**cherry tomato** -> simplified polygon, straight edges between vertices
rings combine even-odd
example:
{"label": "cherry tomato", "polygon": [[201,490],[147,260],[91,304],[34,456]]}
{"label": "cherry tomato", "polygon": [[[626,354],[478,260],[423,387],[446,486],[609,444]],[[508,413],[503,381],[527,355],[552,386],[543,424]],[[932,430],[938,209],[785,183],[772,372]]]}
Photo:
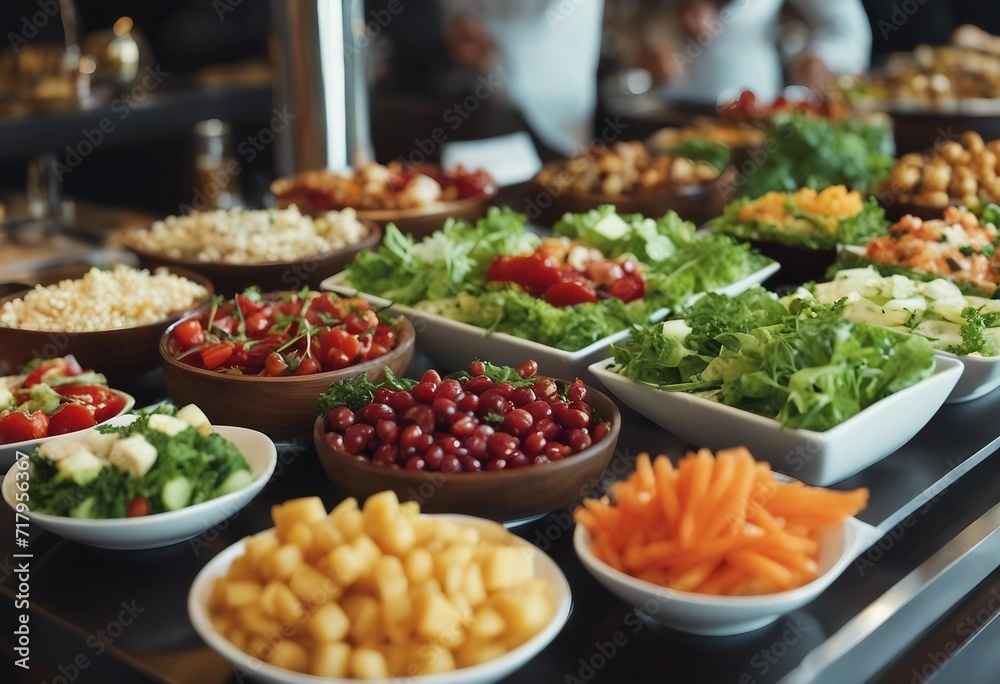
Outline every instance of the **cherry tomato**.
{"label": "cherry tomato", "polygon": [[196,317],[180,322],[173,330],[172,335],[179,345],[182,350],[187,350],[198,346],[205,343],[205,333],[201,323]]}
{"label": "cherry tomato", "polygon": [[210,345],[201,350],[200,355],[204,368],[211,370],[219,367],[231,358],[233,354],[235,346],[229,341]]}
{"label": "cherry tomato", "polygon": [[37,411],[29,415],[19,411],[13,411],[0,421],[0,443],[11,443],[47,437],[49,418],[42,411]]}
{"label": "cherry tomato", "polygon": [[265,374],[272,377],[279,376],[288,369],[288,365],[280,353],[276,352],[271,352],[267,357],[265,361]]}
{"label": "cherry tomato", "polygon": [[62,406],[49,418],[47,434],[51,436],[65,434],[93,427],[97,424],[93,410],[81,404],[69,403]]}
{"label": "cherry tomato", "polygon": [[64,361],[61,359],[55,359],[43,362],[30,372],[21,383],[21,387],[26,389],[40,383],[44,374],[51,370],[64,368]]}
{"label": "cherry tomato", "polygon": [[306,356],[302,359],[294,373],[294,375],[306,375],[318,373],[321,369],[319,363],[314,358]]}
{"label": "cherry tomato", "polygon": [[608,289],[609,294],[625,302],[629,302],[641,298],[645,296],[645,285],[641,277],[637,275],[629,275],[612,282]]}
{"label": "cherry tomato", "polygon": [[578,283],[566,282],[561,282],[553,285],[545,291],[545,299],[551,304],[555,306],[570,306],[584,303],[597,301],[596,295],[592,289]]}
{"label": "cherry tomato", "polygon": [[144,496],[137,494],[130,503],[127,510],[127,517],[140,517],[148,515],[152,512],[148,501]]}

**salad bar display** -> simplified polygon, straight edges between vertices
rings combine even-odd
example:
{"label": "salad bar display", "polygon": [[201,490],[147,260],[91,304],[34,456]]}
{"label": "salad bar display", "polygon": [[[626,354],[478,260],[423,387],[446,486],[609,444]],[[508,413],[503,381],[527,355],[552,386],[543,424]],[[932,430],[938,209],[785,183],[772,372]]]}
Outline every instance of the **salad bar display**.
{"label": "salad bar display", "polygon": [[[2,522],[31,529],[24,547],[7,534],[3,554],[31,559],[31,629],[60,637],[36,657],[64,678],[76,652],[131,598],[141,618],[86,665],[97,681],[293,682],[407,679],[415,684],[515,681],[645,681],[662,676],[664,657],[679,682],[890,681],[912,643],[996,570],[1000,467],[992,456],[1000,442],[1000,303],[995,302],[999,212],[989,193],[995,144],[969,134],[921,162],[906,156],[893,167],[890,128],[855,118],[839,102],[760,102],[746,93],[722,113],[730,120],[658,137],[670,153],[625,140],[546,167],[529,187],[548,191],[554,212],[544,228],[509,206],[488,206],[498,189],[485,172],[370,164],[344,174],[311,171],[274,182],[277,209],[229,211],[168,218],[130,236],[132,250],[200,262],[202,276],[137,270],[121,264],[10,298],[0,306],[0,358],[29,353],[31,363],[0,382],[0,452],[5,464]],[[877,190],[902,179],[938,213],[887,221]],[[738,177],[732,150],[763,145],[765,159]],[[1,619],[21,612],[13,585],[0,577]],[[819,278],[799,277],[800,257],[826,256]],[[74,568],[85,597],[64,589],[64,568]],[[117,335],[115,344],[86,342],[100,332]],[[46,336],[38,342],[16,342],[27,330]],[[980,623],[962,643],[972,642],[989,628]]]}

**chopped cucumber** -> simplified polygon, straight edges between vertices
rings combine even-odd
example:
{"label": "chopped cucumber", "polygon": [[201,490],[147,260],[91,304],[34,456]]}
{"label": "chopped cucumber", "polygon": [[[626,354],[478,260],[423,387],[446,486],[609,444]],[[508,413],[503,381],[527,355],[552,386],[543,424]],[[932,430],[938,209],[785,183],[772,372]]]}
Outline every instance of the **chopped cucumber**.
{"label": "chopped cucumber", "polygon": [[76,518],[95,518],[97,500],[95,496],[89,496],[72,509],[69,516]]}
{"label": "chopped cucumber", "polygon": [[182,476],[177,476],[166,482],[163,486],[161,492],[161,496],[165,510],[177,510],[187,506],[191,498],[193,487],[190,481],[186,478]]}
{"label": "chopped cucumber", "polygon": [[213,498],[221,496],[236,491],[245,487],[253,482],[253,475],[247,470],[241,469],[233,472],[213,491]]}

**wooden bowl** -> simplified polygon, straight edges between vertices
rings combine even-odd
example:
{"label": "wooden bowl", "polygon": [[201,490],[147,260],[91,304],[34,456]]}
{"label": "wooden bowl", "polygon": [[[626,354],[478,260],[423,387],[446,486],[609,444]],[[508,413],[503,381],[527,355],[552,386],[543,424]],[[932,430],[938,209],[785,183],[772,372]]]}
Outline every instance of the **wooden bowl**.
{"label": "wooden bowl", "polygon": [[898,199],[890,193],[876,193],[879,203],[884,209],[887,218],[893,222],[898,221],[908,214],[916,216],[924,220],[941,219],[946,206],[922,204]]}
{"label": "wooden bowl", "polygon": [[[205,277],[181,268],[169,267],[170,272],[198,283],[208,290],[208,295],[192,307],[172,314],[156,322],[133,327],[85,332],[46,331],[26,330],[0,326],[0,372],[13,372],[37,357],[50,358],[72,354],[84,368],[92,368],[101,372],[113,381],[127,380],[156,368],[160,362],[156,349],[165,330],[180,319],[202,310],[211,302],[214,293],[212,283]],[[0,304],[22,297],[31,290],[23,290],[0,299]],[[91,267],[82,265],[80,275]]]}
{"label": "wooden bowl", "polygon": [[[375,224],[384,229],[390,223],[394,224],[402,233],[410,235],[417,241],[442,228],[448,218],[462,219],[471,222],[475,221],[486,216],[488,208],[499,190],[495,188],[484,196],[435,203],[431,206],[408,209],[376,210],[368,209],[355,209],[357,218],[362,221]],[[284,209],[290,207],[293,203],[281,197],[283,189],[290,179],[279,178],[271,184],[271,191],[277,199],[278,207]],[[300,212],[314,216],[322,214],[325,210],[318,210],[313,207],[296,205]]]}
{"label": "wooden bowl", "polygon": [[447,474],[438,472],[421,472],[394,470],[359,459],[345,451],[334,451],[326,441],[323,415],[315,420],[313,435],[316,452],[322,466],[333,483],[346,494],[362,500],[379,491],[393,490],[401,500],[418,500],[424,513],[458,513],[483,517],[502,522],[521,521],[565,507],[591,492],[599,481],[614,453],[620,432],[621,416],[616,404],[602,393],[588,386],[587,400],[604,418],[611,421],[611,429],[604,439],[579,453],[556,462],[513,470]]}
{"label": "wooden bowl", "polygon": [[341,271],[361,252],[376,247],[382,240],[382,228],[373,221],[364,221],[370,232],[359,242],[339,250],[291,261],[245,264],[200,261],[192,258],[175,258],[141,248],[137,245],[136,234],[148,228],[135,228],[126,232],[123,237],[124,245],[138,256],[140,266],[151,269],[162,265],[171,268],[179,267],[202,275],[210,280],[217,293],[230,297],[256,284],[263,291],[297,289],[307,286],[317,290],[324,279]]}
{"label": "wooden bowl", "polygon": [[537,180],[537,176],[528,185],[528,196],[525,201],[525,212],[530,220],[544,226],[552,226],[566,213],[584,213],[605,204],[614,205],[619,214],[637,213],[647,217],[658,218],[670,211],[675,211],[681,218],[700,225],[720,215],[725,205],[731,198],[732,182],[735,177],[735,170],[729,167],[713,182],[683,188],[673,192],[631,195],[579,194],[568,192],[557,194]]}
{"label": "wooden bowl", "polygon": [[288,438],[307,436],[316,416],[318,399],[333,382],[350,379],[364,372],[373,383],[383,379],[385,366],[401,376],[411,362],[415,349],[415,331],[409,320],[401,316],[396,347],[383,356],[340,370],[300,376],[265,377],[222,373],[193,367],[175,359],[170,343],[172,330],[180,321],[166,330],[159,340],[159,353],[162,360],[163,376],[168,394],[178,406],[195,402],[213,423],[251,428],[273,437]]}

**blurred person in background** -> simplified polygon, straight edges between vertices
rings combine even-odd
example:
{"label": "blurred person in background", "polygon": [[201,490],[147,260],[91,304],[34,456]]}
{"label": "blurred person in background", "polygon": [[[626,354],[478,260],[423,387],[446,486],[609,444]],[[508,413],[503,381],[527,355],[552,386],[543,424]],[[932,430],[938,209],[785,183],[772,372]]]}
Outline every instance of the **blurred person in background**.
{"label": "blurred person in background", "polygon": [[439,0],[443,16],[447,51],[453,63],[477,73],[484,87],[497,87],[523,116],[543,146],[564,154],[574,154],[591,141],[597,100],[597,70],[600,54],[603,11],[603,0],[584,0],[580,2],[561,0]]}
{"label": "blurred person in background", "polygon": [[789,0],[789,6],[808,28],[808,36],[789,63],[785,65],[779,30],[784,0],[684,0],[664,3],[666,9],[658,22],[648,24],[639,65],[648,70],[657,86],[656,92],[662,99],[714,105],[719,99],[730,99],[743,89],[753,90],[761,99],[770,100],[780,94],[785,85],[806,85],[819,93],[831,75],[860,73],[868,67],[873,36],[861,0]]}

